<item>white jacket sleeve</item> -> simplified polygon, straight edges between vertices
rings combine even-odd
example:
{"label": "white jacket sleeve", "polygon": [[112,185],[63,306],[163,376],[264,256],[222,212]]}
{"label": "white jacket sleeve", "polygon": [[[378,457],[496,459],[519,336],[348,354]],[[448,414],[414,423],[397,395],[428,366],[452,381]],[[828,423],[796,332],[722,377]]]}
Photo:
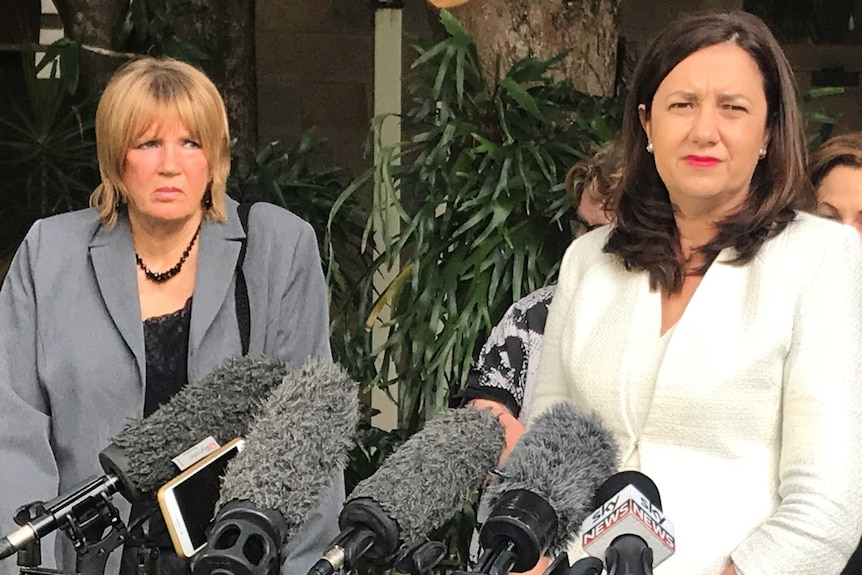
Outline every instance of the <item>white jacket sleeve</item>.
{"label": "white jacket sleeve", "polygon": [[557,287],[549,308],[535,388],[526,418],[528,425],[549,408],[558,403],[571,400],[570,385],[566,375],[562,344],[564,328],[572,319],[569,317],[577,281],[576,261],[578,256],[577,243],[573,243],[568,249],[562,261]]}
{"label": "white jacket sleeve", "polygon": [[822,252],[822,261],[809,266],[800,261],[800,273],[813,270],[798,300],[789,350],[784,369],[779,487],[780,504],[776,511],[732,552],[732,559],[740,575],[780,575],[818,573],[839,573],[855,548],[862,529],[862,350],[862,244],[852,227],[836,226]]}

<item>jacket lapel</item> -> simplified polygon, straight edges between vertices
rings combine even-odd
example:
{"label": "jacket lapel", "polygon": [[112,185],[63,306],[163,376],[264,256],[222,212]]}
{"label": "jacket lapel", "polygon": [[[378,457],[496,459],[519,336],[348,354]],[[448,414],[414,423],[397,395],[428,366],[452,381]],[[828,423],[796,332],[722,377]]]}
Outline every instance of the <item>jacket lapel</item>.
{"label": "jacket lapel", "polygon": [[97,283],[107,310],[119,332],[135,358],[142,384],[145,376],[145,356],[143,330],[137,284],[133,245],[128,220],[121,216],[112,230],[107,230],[104,226],[100,226],[89,244],[89,253]]}
{"label": "jacket lapel", "polygon": [[748,275],[747,267],[728,264],[737,255],[733,249],[723,249],[706,273],[671,333],[656,379],[656,395],[662,393],[667,387],[684,386],[690,389],[695,388],[698,378],[704,379],[708,373],[714,370],[714,361],[723,362],[727,360],[720,348],[722,338],[734,332],[727,329],[727,325],[737,318],[722,302],[732,301],[735,309],[741,301],[747,307],[746,299],[737,299]]}
{"label": "jacket lapel", "polygon": [[201,230],[189,339],[189,359],[193,357],[219,311],[224,305],[234,279],[236,263],[242,240],[245,236],[236,211],[237,203],[229,199],[226,204],[228,218],[224,223],[204,221]]}

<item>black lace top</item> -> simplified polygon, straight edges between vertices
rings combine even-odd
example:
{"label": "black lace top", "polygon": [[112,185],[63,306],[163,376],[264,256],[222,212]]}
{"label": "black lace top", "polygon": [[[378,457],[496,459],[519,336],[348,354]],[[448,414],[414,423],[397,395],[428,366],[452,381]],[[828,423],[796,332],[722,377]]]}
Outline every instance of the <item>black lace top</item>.
{"label": "black lace top", "polygon": [[192,299],[190,296],[181,310],[172,313],[144,320],[144,336],[146,360],[146,373],[144,417],[148,416],[169,399],[187,383],[187,361]]}
{"label": "black lace top", "polygon": [[[181,309],[172,313],[147,319],[143,321],[146,362],[144,417],[149,416],[168,400],[187,383],[187,360],[192,300],[191,296]],[[124,547],[119,575],[138,575],[143,572],[156,572],[160,575],[189,575],[189,565],[173,552],[169,534],[155,501],[133,502],[129,522],[134,537]],[[146,523],[146,527],[141,526],[142,521]],[[145,541],[144,548],[139,546]]]}

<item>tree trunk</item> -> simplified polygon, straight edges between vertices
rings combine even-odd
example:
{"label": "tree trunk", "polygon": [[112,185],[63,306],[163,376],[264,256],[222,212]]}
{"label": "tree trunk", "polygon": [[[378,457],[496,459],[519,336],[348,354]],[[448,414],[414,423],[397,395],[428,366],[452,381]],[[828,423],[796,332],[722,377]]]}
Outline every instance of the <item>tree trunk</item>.
{"label": "tree trunk", "polygon": [[97,95],[102,92],[108,80],[117,68],[127,60],[128,56],[120,53],[116,44],[118,36],[117,31],[129,0],[55,0],[55,5],[64,27],[66,36],[81,43],[84,47],[81,53],[79,85],[90,94]]}
{"label": "tree trunk", "polygon": [[232,138],[236,139],[234,154],[240,172],[244,172],[258,151],[257,83],[255,53],[255,0],[224,0],[218,3],[207,0],[190,0],[190,4],[205,10],[202,14],[192,14],[187,17],[177,16],[172,22],[176,35],[183,40],[202,48],[209,58],[200,63],[204,70],[217,86],[226,104]]}
{"label": "tree trunk", "polygon": [[513,63],[527,56],[549,59],[568,51],[551,75],[556,79],[569,79],[577,89],[592,95],[610,95],[614,90],[617,73],[618,11],[621,0],[473,0],[450,9],[472,35],[477,46],[486,82],[490,86],[499,78],[504,76]]}

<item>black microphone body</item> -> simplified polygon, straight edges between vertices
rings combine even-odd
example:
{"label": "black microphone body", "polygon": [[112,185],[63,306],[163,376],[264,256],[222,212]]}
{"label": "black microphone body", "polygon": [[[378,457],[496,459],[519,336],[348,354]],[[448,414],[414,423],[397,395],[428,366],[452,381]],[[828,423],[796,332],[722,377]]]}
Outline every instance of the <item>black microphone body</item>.
{"label": "black microphone body", "polygon": [[520,572],[529,570],[536,565],[546,548],[549,540],[557,529],[558,521],[556,512],[546,500],[532,491],[524,489],[517,489],[502,493],[480,531],[479,539],[481,547],[486,550],[476,567],[474,572],[487,573],[508,573],[514,570]]}
{"label": "black microphone body", "polygon": [[281,546],[300,529],[333,479],[346,467],[359,419],[359,387],[342,368],[327,359],[308,360],[301,368],[288,374],[263,405],[259,415],[247,432],[245,449],[229,462],[222,483],[221,496],[206,547],[195,556],[192,565],[193,575],[265,575],[278,571]]}
{"label": "black microphone body", "polygon": [[611,433],[602,426],[596,417],[579,414],[568,402],[553,407],[536,419],[520,439],[501,470],[502,481],[488,487],[487,493],[492,509],[480,532],[480,541],[483,551],[473,573],[506,574],[512,571],[529,571],[547,551],[553,554],[562,552],[592,508],[591,503],[598,486],[615,471],[618,449]]}
{"label": "black microphone body", "polygon": [[607,567],[608,575],[653,575],[653,552],[645,540],[637,535],[626,534],[616,537],[605,553],[605,563]]}
{"label": "black microphone body", "polygon": [[604,566],[601,560],[593,557],[585,557],[580,559],[566,569],[552,574],[553,575],[601,575],[604,570]]}
{"label": "black microphone body", "polygon": [[199,381],[188,384],[149,417],[131,423],[112,439],[112,444],[99,454],[99,460],[107,474],[87,480],[44,505],[45,511],[0,540],[0,559],[8,557],[29,544],[59,529],[77,530],[80,523],[95,519],[92,515],[102,503],[118,492],[132,503],[150,496],[163,484],[180,472],[171,458],[210,436],[222,443],[244,434],[259,406],[260,398],[269,394],[284,378],[288,369],[282,361],[268,358],[247,356],[228,359],[221,366]]}
{"label": "black microphone body", "polygon": [[237,575],[243,573],[273,573],[277,570],[281,556],[281,543],[286,537],[288,526],[282,514],[275,510],[260,509],[250,501],[232,501],[222,508],[214,525],[208,541],[214,541],[212,548],[206,548],[197,555],[193,567],[194,574],[202,572],[224,575]]}
{"label": "black microphone body", "polygon": [[608,575],[652,575],[654,567],[672,555],[675,550],[672,523],[663,516],[658,488],[650,478],[638,471],[625,471],[616,474],[607,480],[599,489],[596,496],[596,510],[584,521],[582,539],[584,550],[594,556],[604,559]]}
{"label": "black microphone body", "polygon": [[[387,559],[405,544],[411,544],[422,539],[427,533],[440,526],[458,511],[475,488],[479,486],[496,466],[505,446],[504,429],[491,410],[468,407],[443,411],[387,458],[374,475],[359,483],[345,505],[339,518],[342,533],[322,559],[309,571],[309,575],[331,575],[337,571],[353,569],[360,557],[376,560]],[[373,541],[367,545],[368,531],[373,534]]]}
{"label": "black microphone body", "polygon": [[557,557],[545,571],[543,575],[602,575],[604,568],[604,564],[600,559],[593,557],[583,557],[570,566],[568,554],[564,552],[558,555]]}
{"label": "black microphone body", "polygon": [[332,575],[335,571],[339,571],[346,565],[353,565],[370,550],[374,547],[378,537],[373,529],[362,526],[355,526],[344,530],[332,544],[323,557],[312,566],[307,575]]}

